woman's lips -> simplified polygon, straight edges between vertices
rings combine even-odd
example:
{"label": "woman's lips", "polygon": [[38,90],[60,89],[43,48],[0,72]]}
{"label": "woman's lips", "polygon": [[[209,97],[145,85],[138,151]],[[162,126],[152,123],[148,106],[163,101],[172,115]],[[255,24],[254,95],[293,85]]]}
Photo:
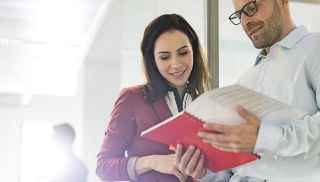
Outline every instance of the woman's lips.
{"label": "woman's lips", "polygon": [[186,70],[178,72],[170,73],[173,77],[177,79],[182,77],[184,75],[185,71]]}

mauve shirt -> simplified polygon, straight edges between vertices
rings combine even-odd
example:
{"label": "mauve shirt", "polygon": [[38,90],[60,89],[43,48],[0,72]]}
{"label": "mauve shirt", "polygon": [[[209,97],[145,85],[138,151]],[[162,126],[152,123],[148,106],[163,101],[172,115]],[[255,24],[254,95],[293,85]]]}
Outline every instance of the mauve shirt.
{"label": "mauve shirt", "polygon": [[[130,181],[127,170],[127,165],[129,157],[138,156],[170,154],[174,152],[169,150],[168,146],[150,141],[141,137],[140,138],[140,133],[145,130],[170,117],[171,113],[165,101],[164,97],[159,99],[151,104],[146,99],[143,93],[143,86],[137,86],[122,90],[122,91],[114,106],[100,151],[97,156],[97,166],[96,173],[103,181]],[[156,171],[149,171],[137,177],[136,181],[143,182],[179,182],[178,178],[173,175],[163,174]],[[190,177],[187,181],[193,181]]]}

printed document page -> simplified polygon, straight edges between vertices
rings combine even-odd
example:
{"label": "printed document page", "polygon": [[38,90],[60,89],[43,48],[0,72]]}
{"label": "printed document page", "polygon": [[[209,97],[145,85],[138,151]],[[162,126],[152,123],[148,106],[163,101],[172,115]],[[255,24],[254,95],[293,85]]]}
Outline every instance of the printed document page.
{"label": "printed document page", "polygon": [[194,101],[190,105],[186,110],[188,112],[205,122],[211,122],[227,124],[237,124],[243,122],[243,120],[238,114],[235,110],[237,105],[241,105],[259,118],[263,121],[269,121],[286,122],[303,117],[306,113],[293,108],[281,102],[247,88],[243,87],[239,85],[233,85],[224,87],[212,90],[207,92],[200,96]]}

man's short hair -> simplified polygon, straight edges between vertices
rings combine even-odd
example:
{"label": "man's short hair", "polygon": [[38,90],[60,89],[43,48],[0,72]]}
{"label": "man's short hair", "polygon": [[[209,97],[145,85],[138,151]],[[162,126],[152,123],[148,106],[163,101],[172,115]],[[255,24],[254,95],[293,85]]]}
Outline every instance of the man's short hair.
{"label": "man's short hair", "polygon": [[63,123],[61,124],[60,124],[53,126],[54,137],[60,142],[67,143],[73,143],[75,139],[76,135],[74,128],[68,123]]}

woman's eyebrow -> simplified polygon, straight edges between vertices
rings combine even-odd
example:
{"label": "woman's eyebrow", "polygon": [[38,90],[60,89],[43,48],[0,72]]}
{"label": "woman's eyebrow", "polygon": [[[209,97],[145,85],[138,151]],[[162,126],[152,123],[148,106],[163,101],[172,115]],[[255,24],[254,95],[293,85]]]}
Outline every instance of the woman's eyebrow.
{"label": "woman's eyebrow", "polygon": [[163,54],[164,53],[169,54],[171,52],[165,51],[159,51],[158,54]]}
{"label": "woman's eyebrow", "polygon": [[[171,52],[167,51],[160,51],[156,53],[160,54],[165,53],[169,54]],[[181,51],[179,50],[189,47],[186,45],[183,46],[177,49],[177,51]]]}
{"label": "woman's eyebrow", "polygon": [[184,46],[183,46],[176,50],[179,51],[181,51],[179,50],[189,47],[186,45]]}

